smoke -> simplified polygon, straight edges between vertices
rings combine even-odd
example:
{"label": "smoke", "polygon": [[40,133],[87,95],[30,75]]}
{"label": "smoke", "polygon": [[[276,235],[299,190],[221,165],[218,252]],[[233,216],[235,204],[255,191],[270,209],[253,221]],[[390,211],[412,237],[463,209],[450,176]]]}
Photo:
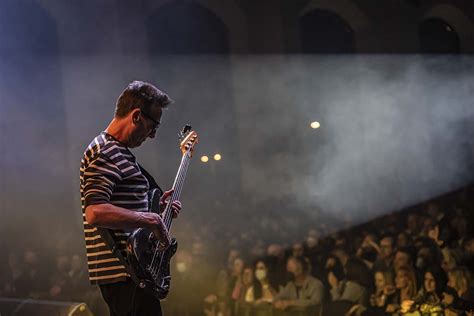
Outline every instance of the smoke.
{"label": "smoke", "polygon": [[[180,157],[176,136],[184,123],[191,123],[201,136],[183,193],[183,202],[188,208],[186,216],[191,219],[214,218],[216,225],[233,211],[237,220],[242,212],[262,207],[273,210],[270,214],[282,216],[292,211],[295,217],[329,215],[361,222],[458,188],[472,180],[473,92],[472,59],[467,57],[373,56],[283,56],[177,57],[163,56],[157,59],[135,56],[64,57],[60,69],[57,62],[37,63],[45,68],[23,73],[26,79],[33,78],[30,91],[38,91],[33,99],[5,76],[2,81],[2,90],[11,107],[3,107],[2,140],[4,147],[19,145],[22,151],[4,152],[2,156],[4,194],[2,198],[5,213],[15,204],[15,217],[37,220],[42,212],[31,213],[28,199],[22,198],[21,184],[7,187],[6,183],[19,183],[18,174],[28,173],[29,181],[24,183],[36,197],[35,205],[43,205],[49,214],[61,214],[57,219],[69,225],[74,221],[77,233],[81,230],[76,178],[78,162],[87,142],[105,128],[111,118],[118,93],[132,80],[141,79],[153,82],[177,101],[165,114],[157,139],[148,142],[136,152],[141,162],[165,189],[171,186]],[[224,159],[203,164],[198,160],[201,155],[213,156],[218,151]],[[57,89],[46,89],[39,73],[45,73],[44,69],[53,69],[46,73]],[[51,190],[54,185],[40,186],[47,179],[52,183],[66,183],[61,190]],[[7,117],[24,118],[23,129],[8,121]],[[47,159],[37,160],[38,148],[44,148]],[[321,128],[314,130],[308,126],[314,120],[321,122]],[[39,114],[27,125],[25,120],[29,112]],[[43,130],[41,134],[33,132],[29,127]],[[68,216],[61,216],[66,208]]]}
{"label": "smoke", "polygon": [[[361,221],[411,205],[455,189],[472,180],[473,92],[472,59],[466,57],[374,56],[338,56],[318,57],[300,56],[278,57],[254,57],[238,63],[238,76],[235,94],[242,99],[238,103],[244,186],[256,199],[266,200],[284,197],[296,208],[314,209],[314,214],[329,213],[334,216]],[[321,129],[313,130],[308,126],[313,119],[321,123]]]}

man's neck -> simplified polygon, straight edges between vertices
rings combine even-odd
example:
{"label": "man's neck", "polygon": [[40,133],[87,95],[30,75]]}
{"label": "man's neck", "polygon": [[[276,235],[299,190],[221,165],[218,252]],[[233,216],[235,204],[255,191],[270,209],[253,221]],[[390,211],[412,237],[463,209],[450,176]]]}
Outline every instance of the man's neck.
{"label": "man's neck", "polygon": [[305,282],[307,275],[304,273],[301,274],[297,276],[295,276],[295,284],[298,285],[303,285],[304,281]]}
{"label": "man's neck", "polygon": [[127,147],[129,147],[129,141],[128,136],[129,134],[127,130],[127,126],[125,121],[120,119],[114,118],[112,120],[106,129],[105,132],[110,135],[115,139],[123,144]]}

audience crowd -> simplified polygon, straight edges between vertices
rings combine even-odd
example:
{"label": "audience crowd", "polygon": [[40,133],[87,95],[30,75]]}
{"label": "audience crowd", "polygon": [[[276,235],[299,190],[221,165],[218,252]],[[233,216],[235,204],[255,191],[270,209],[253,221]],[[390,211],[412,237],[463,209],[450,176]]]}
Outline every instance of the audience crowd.
{"label": "audience crowd", "polygon": [[[357,225],[346,222],[343,229],[321,221],[303,223],[294,218],[277,219],[264,213],[253,216],[245,230],[209,223],[195,228],[189,223],[181,246],[172,261],[172,290],[162,305],[167,315],[243,316],[258,315],[424,315],[474,315],[474,291],[472,280],[474,268],[474,232],[471,228],[474,205],[474,186],[469,186],[460,191]],[[0,297],[11,297],[86,302],[97,315],[106,315],[107,311],[97,288],[88,284],[83,250],[69,249],[64,241],[59,251],[42,252],[33,247],[14,250],[5,245],[7,255],[0,260]]]}

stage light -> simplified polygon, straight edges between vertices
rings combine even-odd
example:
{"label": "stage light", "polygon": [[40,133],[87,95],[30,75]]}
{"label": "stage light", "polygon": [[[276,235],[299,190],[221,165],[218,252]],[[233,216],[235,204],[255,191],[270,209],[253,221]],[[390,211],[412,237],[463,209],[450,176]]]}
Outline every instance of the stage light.
{"label": "stage light", "polygon": [[202,156],[201,159],[201,161],[205,163],[209,161],[209,160],[208,156]]}
{"label": "stage light", "polygon": [[222,158],[220,154],[215,154],[214,156],[214,160],[218,161],[222,159],[220,158]]}
{"label": "stage light", "polygon": [[310,128],[316,129],[320,127],[320,123],[316,121],[312,122],[311,122],[310,126],[312,127]]}

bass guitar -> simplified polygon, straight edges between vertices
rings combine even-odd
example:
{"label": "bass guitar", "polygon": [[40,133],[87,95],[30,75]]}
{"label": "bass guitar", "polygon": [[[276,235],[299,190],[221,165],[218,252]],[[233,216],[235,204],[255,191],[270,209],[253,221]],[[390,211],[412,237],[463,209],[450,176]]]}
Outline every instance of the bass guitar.
{"label": "bass guitar", "polygon": [[[170,265],[170,261],[177,249],[177,241],[172,237],[170,246],[166,250],[161,250],[159,239],[156,237],[152,230],[145,228],[140,228],[133,231],[129,237],[127,243],[127,256],[128,262],[138,286],[142,288],[147,292],[160,300],[166,298],[169,291],[171,282]],[[180,165],[172,187],[174,190],[169,200],[165,209],[161,214],[165,226],[170,232],[173,216],[173,210],[170,208],[173,202],[179,200],[185,178],[195,145],[198,143],[198,136],[195,131],[191,131],[191,126],[186,125],[180,133],[180,148],[182,153],[182,157]],[[154,188],[150,193],[150,211],[160,214],[160,190]]]}

